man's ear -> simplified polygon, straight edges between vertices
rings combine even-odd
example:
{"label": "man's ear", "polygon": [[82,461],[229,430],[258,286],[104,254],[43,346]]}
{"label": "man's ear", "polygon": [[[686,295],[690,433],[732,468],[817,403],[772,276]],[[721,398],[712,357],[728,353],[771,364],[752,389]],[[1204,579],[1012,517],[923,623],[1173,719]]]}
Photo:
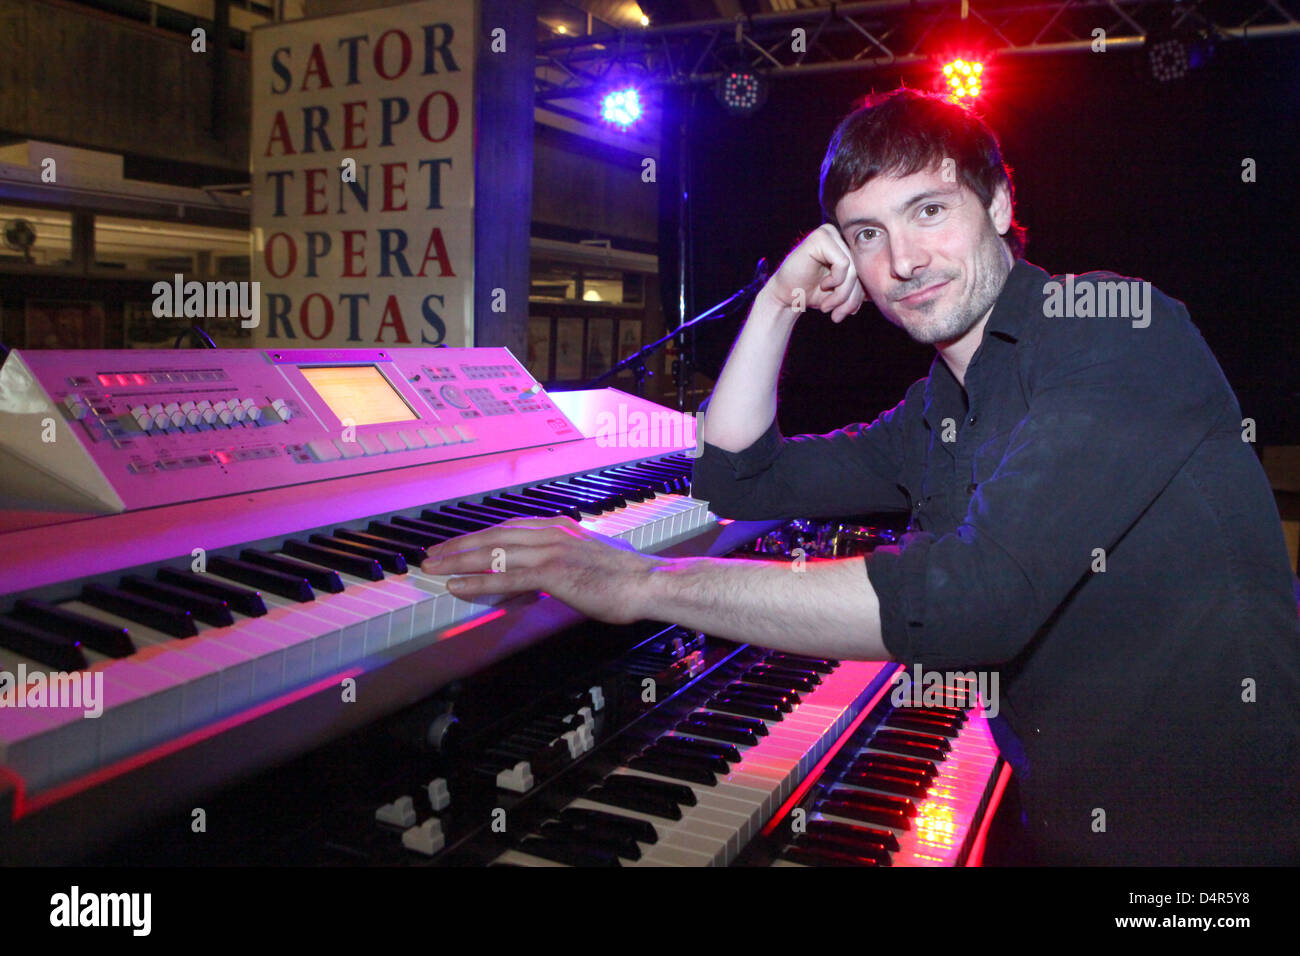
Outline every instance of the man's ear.
{"label": "man's ear", "polygon": [[1006,233],[1010,227],[1013,216],[1010,190],[1006,182],[1001,182],[996,187],[990,202],[988,211],[998,236]]}

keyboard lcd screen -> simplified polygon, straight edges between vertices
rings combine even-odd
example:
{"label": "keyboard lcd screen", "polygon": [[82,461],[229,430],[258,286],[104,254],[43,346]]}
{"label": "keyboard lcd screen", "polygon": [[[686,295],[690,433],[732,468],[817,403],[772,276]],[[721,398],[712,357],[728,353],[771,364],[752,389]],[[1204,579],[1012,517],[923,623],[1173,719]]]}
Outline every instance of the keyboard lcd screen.
{"label": "keyboard lcd screen", "polygon": [[340,367],[301,367],[300,371],[332,412],[343,422],[359,426],[375,424],[414,421],[419,418],[375,366],[344,366]]}

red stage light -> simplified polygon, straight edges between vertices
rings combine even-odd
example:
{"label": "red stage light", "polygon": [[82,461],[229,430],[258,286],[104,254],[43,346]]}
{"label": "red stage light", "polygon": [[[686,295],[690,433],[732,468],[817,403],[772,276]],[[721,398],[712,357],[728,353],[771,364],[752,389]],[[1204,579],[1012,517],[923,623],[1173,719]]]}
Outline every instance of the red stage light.
{"label": "red stage light", "polygon": [[945,85],[950,98],[957,102],[967,101],[978,97],[981,93],[984,65],[981,61],[958,58],[944,64],[942,68]]}

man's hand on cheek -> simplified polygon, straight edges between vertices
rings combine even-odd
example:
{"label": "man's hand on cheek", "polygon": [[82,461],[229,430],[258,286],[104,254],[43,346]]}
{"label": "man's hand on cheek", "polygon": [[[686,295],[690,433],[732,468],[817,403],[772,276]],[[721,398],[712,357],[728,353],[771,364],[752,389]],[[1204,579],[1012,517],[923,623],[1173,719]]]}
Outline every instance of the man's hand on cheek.
{"label": "man's hand on cheek", "polygon": [[545,591],[589,617],[615,624],[629,623],[651,615],[642,605],[650,572],[666,562],[638,552],[626,543],[593,533],[569,518],[541,519],[522,518],[509,520],[496,527],[451,539],[428,549],[428,558],[420,565],[423,572],[440,575],[465,575],[449,580],[448,589],[458,597],[468,599],[485,594],[511,594]]}

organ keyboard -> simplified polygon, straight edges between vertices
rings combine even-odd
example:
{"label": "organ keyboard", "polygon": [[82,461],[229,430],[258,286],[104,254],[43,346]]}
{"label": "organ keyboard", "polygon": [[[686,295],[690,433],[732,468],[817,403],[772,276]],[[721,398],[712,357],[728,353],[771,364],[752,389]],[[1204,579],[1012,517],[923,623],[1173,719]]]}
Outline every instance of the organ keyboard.
{"label": "organ keyboard", "polygon": [[[360,784],[353,798],[370,810],[340,813],[353,856],[455,864],[544,863],[724,864],[733,862],[817,765],[867,713],[893,667],[799,659],[687,636],[644,635],[647,626],[573,639],[602,664],[590,687],[567,690],[572,703],[540,716],[528,699],[505,700],[585,625],[580,615],[546,595],[464,602],[418,565],[427,546],[517,516],[564,515],[646,551],[674,554],[729,554],[772,524],[719,522],[689,491],[691,435],[645,434],[644,421],[673,414],[613,390],[548,396],[501,350],[410,350],[409,375],[363,355],[422,422],[474,413],[476,446],[416,445],[382,422],[363,423],[353,441],[364,453],[322,451],[311,427],[344,425],[344,409],[320,408],[300,380],[276,416],[246,416],[241,426],[180,424],[168,438],[113,430],[114,401],[131,408],[144,398],[77,389],[80,406],[51,385],[48,362],[28,361],[28,414],[47,414],[55,404],[85,449],[45,466],[62,487],[55,509],[11,508],[0,523],[0,673],[12,675],[0,712],[0,860],[31,863],[87,859],[93,847],[112,847],[198,799],[273,778],[248,805],[273,804],[304,760],[348,746],[351,760],[386,751],[376,740],[416,719],[426,743],[464,714],[468,747],[393,753],[372,775],[403,795]],[[168,484],[156,507],[138,507],[143,468],[139,446],[152,440],[160,462],[192,460],[231,472],[236,493],[210,494],[221,483]],[[72,380],[149,378],[144,388],[169,388],[192,352],[157,359],[173,371],[97,372],[115,352],[95,355]],[[129,503],[122,513],[92,516],[67,510],[70,486],[105,504]],[[493,837],[482,814],[505,801],[518,821],[507,837]],[[478,420],[487,412],[535,416],[514,445],[499,423]],[[976,770],[966,780],[973,826],[989,785]],[[673,694],[643,702],[635,678],[649,673]],[[399,767],[414,761],[441,775],[413,783]],[[533,721],[509,733],[500,726],[503,707]],[[45,677],[45,698],[17,694],[33,674]],[[277,477],[254,487],[235,461]],[[293,425],[293,439],[268,443],[264,429]],[[55,702],[56,693],[96,689],[98,697]],[[646,837],[629,861],[609,847],[631,850],[633,830]],[[37,478],[7,496],[27,505]],[[21,463],[39,462],[39,451],[10,449]],[[7,434],[32,424],[19,414],[6,419]],[[552,680],[562,683],[574,668],[564,660]],[[348,355],[329,355],[331,369],[347,368]],[[452,703],[462,683],[481,688]],[[89,407],[100,419],[79,433]],[[249,407],[276,394],[262,386]],[[555,803],[575,779],[584,786]],[[319,465],[329,476],[302,481]]]}

